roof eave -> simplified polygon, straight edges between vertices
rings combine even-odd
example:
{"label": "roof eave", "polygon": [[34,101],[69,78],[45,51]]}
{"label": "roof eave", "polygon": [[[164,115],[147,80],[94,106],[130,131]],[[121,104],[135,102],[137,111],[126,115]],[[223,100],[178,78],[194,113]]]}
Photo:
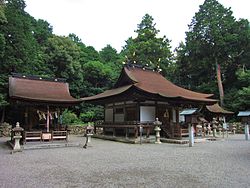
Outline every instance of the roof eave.
{"label": "roof eave", "polygon": [[82,102],[84,102],[80,99],[70,100],[65,100],[49,99],[44,99],[30,98],[15,96],[10,96],[10,99],[14,101],[21,101],[33,103],[40,103],[45,104],[45,103],[49,105],[52,104],[61,104],[61,105],[65,104],[67,105],[72,104],[77,105],[81,103]]}

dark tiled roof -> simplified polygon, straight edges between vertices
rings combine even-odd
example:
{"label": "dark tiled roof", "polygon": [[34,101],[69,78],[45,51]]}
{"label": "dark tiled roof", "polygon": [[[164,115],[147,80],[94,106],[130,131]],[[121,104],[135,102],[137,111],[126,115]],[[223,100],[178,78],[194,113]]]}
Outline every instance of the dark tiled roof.
{"label": "dark tiled roof", "polygon": [[9,95],[11,99],[22,100],[36,102],[58,103],[79,103],[82,101],[77,99],[76,99],[71,96],[69,90],[68,83],[56,81],[52,81],[40,79],[41,80],[35,79],[16,77],[11,76],[10,78],[9,76]]}
{"label": "dark tiled roof", "polygon": [[224,109],[220,106],[219,105],[217,102],[216,104],[212,105],[208,105],[206,106],[207,110],[213,113],[224,114],[232,114],[235,112],[228,111]]}
{"label": "dark tiled roof", "polygon": [[180,99],[203,102],[212,103],[212,104],[216,102],[216,100],[208,98],[214,95],[212,94],[207,94],[195,92],[177,86],[163,77],[160,73],[151,70],[128,66],[124,67],[120,77],[118,81],[115,85],[116,88],[97,95],[91,97],[83,98],[83,100],[87,100],[92,101],[104,98],[113,96],[118,95],[123,92],[130,89],[132,86],[146,93],[159,95],[160,97],[172,99]]}

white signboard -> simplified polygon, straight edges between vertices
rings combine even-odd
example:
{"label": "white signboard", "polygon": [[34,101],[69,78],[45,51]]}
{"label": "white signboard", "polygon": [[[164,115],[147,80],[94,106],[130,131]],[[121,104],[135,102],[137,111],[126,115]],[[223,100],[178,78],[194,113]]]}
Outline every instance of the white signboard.
{"label": "white signboard", "polygon": [[155,107],[153,106],[141,106],[140,109],[140,120],[141,122],[152,121],[150,122],[155,121]]}

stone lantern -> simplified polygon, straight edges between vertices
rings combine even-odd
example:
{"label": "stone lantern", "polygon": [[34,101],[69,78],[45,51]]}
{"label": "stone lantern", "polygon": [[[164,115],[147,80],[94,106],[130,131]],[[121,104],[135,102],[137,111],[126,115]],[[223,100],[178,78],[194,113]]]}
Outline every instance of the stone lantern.
{"label": "stone lantern", "polygon": [[91,143],[91,137],[93,134],[94,129],[90,124],[89,122],[88,125],[86,128],[86,141],[84,146],[82,147],[86,149],[87,148],[87,144]]}
{"label": "stone lantern", "polygon": [[90,124],[89,122],[88,125],[86,129],[86,136],[88,139],[88,143],[92,142],[91,141],[91,136],[93,136],[93,131],[94,129]]}
{"label": "stone lantern", "polygon": [[212,133],[211,127],[209,122],[207,128],[208,135],[209,137]]}
{"label": "stone lantern", "polygon": [[218,127],[217,127],[219,135],[220,136],[221,136],[223,128],[222,123],[223,125],[223,121],[222,117],[219,117],[218,123]]}
{"label": "stone lantern", "polygon": [[235,122],[232,126],[233,135],[235,135],[236,130],[236,126]]}
{"label": "stone lantern", "polygon": [[216,130],[218,126],[217,127],[218,123],[219,122],[215,119],[217,118],[213,118],[212,122],[213,136],[214,137],[216,137]]}
{"label": "stone lantern", "polygon": [[161,130],[160,125],[163,123],[159,121],[157,117],[156,120],[154,123],[155,127],[154,131],[156,132],[156,138],[155,142],[156,144],[160,144],[161,143],[160,138],[160,132]]}
{"label": "stone lantern", "polygon": [[238,117],[241,117],[241,120],[242,124],[245,124],[245,139],[248,140],[249,140],[249,131],[250,117],[250,111],[241,111],[240,113],[239,111]]}
{"label": "stone lantern", "polygon": [[203,126],[203,130],[204,134],[203,132],[204,138],[206,135],[207,130],[208,130],[206,126],[208,124],[204,123]]}
{"label": "stone lantern", "polygon": [[17,121],[16,125],[17,126],[12,129],[14,142],[13,151],[13,152],[22,151],[21,148],[20,144],[20,140],[22,137],[22,133],[24,129],[20,127],[19,121],[18,123]]}
{"label": "stone lantern", "polygon": [[204,134],[202,132],[203,128],[201,123],[198,123],[196,126],[197,131],[196,135],[198,136],[202,136]]}

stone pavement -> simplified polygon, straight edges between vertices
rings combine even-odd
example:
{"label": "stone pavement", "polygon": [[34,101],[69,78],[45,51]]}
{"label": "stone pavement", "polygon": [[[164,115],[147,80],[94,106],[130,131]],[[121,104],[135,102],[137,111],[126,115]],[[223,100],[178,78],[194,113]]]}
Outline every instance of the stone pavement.
{"label": "stone pavement", "polygon": [[250,187],[250,141],[245,141],[244,135],[230,135],[228,139],[195,143],[193,147],[188,147],[188,144],[170,144],[166,143],[158,144],[128,144],[97,139],[92,139],[91,146],[86,149],[81,148],[86,139],[80,136],[70,138],[75,142],[80,143],[80,146],[48,149],[32,150],[26,150],[11,155],[9,147],[5,143],[7,138],[0,138],[0,187],[9,188],[50,187],[103,187],[167,187],[219,187],[236,188]]}

